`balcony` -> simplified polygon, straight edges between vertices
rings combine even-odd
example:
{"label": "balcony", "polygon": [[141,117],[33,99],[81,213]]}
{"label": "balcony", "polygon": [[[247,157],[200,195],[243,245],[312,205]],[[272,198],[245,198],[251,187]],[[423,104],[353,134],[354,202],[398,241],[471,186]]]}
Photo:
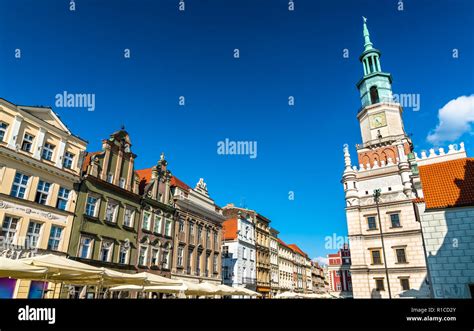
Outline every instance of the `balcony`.
{"label": "balcony", "polygon": [[256,285],[257,283],[256,278],[247,277],[243,277],[242,279],[242,283],[246,285]]}

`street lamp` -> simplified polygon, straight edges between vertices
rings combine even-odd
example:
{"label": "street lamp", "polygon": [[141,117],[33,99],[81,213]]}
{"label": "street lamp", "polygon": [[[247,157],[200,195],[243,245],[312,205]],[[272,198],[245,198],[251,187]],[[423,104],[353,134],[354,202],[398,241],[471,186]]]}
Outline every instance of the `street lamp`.
{"label": "street lamp", "polygon": [[390,300],[392,298],[391,293],[390,283],[389,279],[389,275],[387,266],[387,262],[385,250],[383,234],[382,229],[381,219],[379,207],[379,200],[381,193],[381,189],[375,189],[373,195],[376,205],[377,212],[379,224],[379,228],[382,246],[384,265],[387,281],[387,286]]}

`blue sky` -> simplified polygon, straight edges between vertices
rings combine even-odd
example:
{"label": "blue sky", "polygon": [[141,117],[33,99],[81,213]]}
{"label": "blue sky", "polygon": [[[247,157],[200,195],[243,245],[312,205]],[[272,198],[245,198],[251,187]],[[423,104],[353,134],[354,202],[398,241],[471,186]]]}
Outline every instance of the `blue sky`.
{"label": "blue sky", "polygon": [[[68,1],[0,0],[0,96],[17,104],[54,106],[56,93],[95,93],[96,109],[58,108],[54,109],[74,133],[88,140],[90,152],[99,149],[101,140],[124,125],[131,136],[138,168],[153,166],[163,150],[174,174],[193,187],[201,176],[207,183],[211,195],[219,205],[244,203],[270,219],[284,241],[299,244],[311,257],[325,256],[324,240],[326,236],[347,234],[343,192],[340,180],[343,168],[342,144],[348,143],[354,156],[354,145],[361,140],[356,114],[360,106],[356,82],[362,77],[362,66],[357,58],[363,50],[362,17],[366,15],[373,44],[382,51],[382,70],[392,73],[394,93],[415,93],[421,96],[421,109],[416,112],[408,108],[404,113],[405,129],[411,135],[417,150],[431,148],[426,136],[438,125],[438,110],[451,100],[474,93],[474,30],[473,26],[474,2],[468,0],[404,1],[404,11],[399,11],[395,0],[327,1],[295,0],[295,11],[287,11],[288,0],[210,0],[204,1],[186,0],[186,12],[177,11],[177,1],[106,1],[76,0],[76,11],[70,11]],[[226,139],[258,142],[258,157],[217,155],[217,142]],[[466,144],[468,155],[473,155],[474,141],[469,128],[458,134]],[[288,96],[295,96],[295,107],[288,107]],[[185,96],[186,106],[178,106],[179,96]],[[232,57],[235,48],[240,49],[240,59]],[[453,48],[459,49],[459,58],[452,58]],[[124,49],[130,49],[131,58],[124,58]],[[15,58],[15,49],[21,49],[21,58]],[[349,49],[349,58],[343,58],[343,49]],[[294,201],[288,199],[289,190],[295,193]]]}

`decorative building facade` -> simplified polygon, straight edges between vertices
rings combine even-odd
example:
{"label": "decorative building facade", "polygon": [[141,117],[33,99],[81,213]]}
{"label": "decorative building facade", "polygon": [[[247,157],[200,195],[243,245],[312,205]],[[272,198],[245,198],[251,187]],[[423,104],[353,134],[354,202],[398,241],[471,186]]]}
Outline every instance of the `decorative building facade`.
{"label": "decorative building facade", "polygon": [[317,292],[319,290],[324,290],[325,286],[325,274],[324,269],[320,266],[318,262],[314,261],[311,261],[312,269],[311,267],[312,273],[312,286],[313,292]]}
{"label": "decorative building facade", "polygon": [[279,231],[273,228],[270,228],[270,254],[271,276],[271,297],[273,297],[279,293],[279,269],[278,246],[278,237]]}
{"label": "decorative building facade", "polygon": [[[291,244],[287,245],[293,250],[293,274],[294,290],[295,292],[304,293],[308,292],[307,276],[306,267],[306,262],[308,259],[307,255],[295,244]],[[311,274],[309,277],[311,278]]]}
{"label": "decorative building facade", "polygon": [[226,220],[223,224],[222,262],[222,278],[224,284],[235,287],[245,287],[254,291],[256,290],[256,257],[255,234],[255,227],[250,216],[241,213],[237,216]]}
{"label": "decorative building facade", "polygon": [[194,189],[190,187],[176,177],[171,177],[171,188],[176,210],[175,236],[173,252],[172,269],[172,278],[199,283],[205,281],[216,284],[221,284],[222,280],[221,276],[222,260],[221,252],[222,234],[222,224],[225,218],[220,207],[216,205],[209,195],[206,183],[201,178]]}
{"label": "decorative building facade", "polygon": [[170,278],[171,276],[171,266],[173,250],[173,243],[175,224],[174,220],[175,214],[174,202],[171,192],[171,174],[167,167],[167,162],[162,154],[160,159],[154,167],[136,171],[140,179],[139,186],[139,192],[142,198],[141,203],[141,213],[139,225],[138,240],[138,256],[136,265],[139,271],[146,271]]}
{"label": "decorative building facade", "polygon": [[347,296],[352,296],[352,282],[350,269],[351,265],[351,261],[350,252],[348,244],[344,244],[344,246],[336,253],[332,254],[328,254],[328,271],[329,279],[328,277],[329,284],[331,291],[336,292],[343,292]]}
{"label": "decorative building facade", "polygon": [[342,180],[345,194],[348,231],[351,246],[353,294],[355,298],[382,298],[395,297],[406,290],[415,289],[418,297],[426,297],[430,296],[420,225],[417,221],[412,199],[416,197],[415,184],[412,178],[412,168],[414,160],[411,139],[406,133],[403,125],[401,105],[393,101],[391,88],[392,80],[391,75],[381,70],[380,51],[373,47],[364,17],[364,51],[359,58],[363,64],[364,76],[357,84],[362,105],[357,115],[360,124],[362,143],[356,146],[359,167],[352,166],[348,145],[344,147],[345,168]]}
{"label": "decorative building facade", "polygon": [[[87,142],[71,133],[69,129],[65,126],[51,108],[41,107],[18,106],[0,98],[0,213],[2,244],[0,255],[14,259],[45,253],[66,254],[71,234],[75,208],[77,199],[76,187],[80,179],[80,169]],[[0,287],[5,289],[10,297],[25,298],[35,298],[41,295],[43,282],[18,281],[11,279],[2,279]],[[56,297],[58,293],[50,295]]]}
{"label": "decorative building facade", "polygon": [[132,273],[136,272],[138,234],[141,212],[139,189],[139,179],[134,169],[134,161],[136,156],[131,149],[132,144],[128,134],[123,128],[111,134],[109,138],[102,141],[102,151],[87,154],[82,168],[83,174],[78,196],[72,233],[68,249],[68,255],[79,261],[96,266],[110,268],[118,271]]}
{"label": "decorative building facade", "polygon": [[294,278],[294,253],[292,249],[284,242],[280,239],[278,239],[278,251],[279,273],[279,293],[288,291],[292,291],[295,289]]}

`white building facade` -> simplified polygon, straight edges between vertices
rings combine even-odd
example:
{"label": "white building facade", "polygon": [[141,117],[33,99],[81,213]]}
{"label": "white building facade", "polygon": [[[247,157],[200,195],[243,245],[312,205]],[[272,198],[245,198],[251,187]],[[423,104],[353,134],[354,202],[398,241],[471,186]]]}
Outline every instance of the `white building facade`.
{"label": "white building facade", "polygon": [[224,222],[224,232],[223,236],[224,240],[222,246],[222,267],[223,283],[229,286],[236,287],[245,287],[255,291],[256,287],[256,257],[255,234],[255,227],[250,217],[247,218],[242,215],[234,218],[228,219]]}
{"label": "white building facade", "polygon": [[365,21],[364,28],[365,49],[360,58],[363,65],[364,75],[357,85],[360,92],[362,106],[357,115],[361,127],[362,144],[356,146],[359,167],[352,165],[348,145],[344,147],[345,168],[342,180],[344,188],[346,204],[346,213],[352,260],[351,270],[354,298],[380,298],[397,297],[407,290],[414,292],[416,297],[429,297],[430,293],[420,225],[416,217],[412,200],[417,197],[416,184],[412,170],[415,160],[411,140],[404,130],[401,105],[393,101],[391,87],[392,79],[390,74],[382,72],[380,62],[380,51],[373,48]]}

